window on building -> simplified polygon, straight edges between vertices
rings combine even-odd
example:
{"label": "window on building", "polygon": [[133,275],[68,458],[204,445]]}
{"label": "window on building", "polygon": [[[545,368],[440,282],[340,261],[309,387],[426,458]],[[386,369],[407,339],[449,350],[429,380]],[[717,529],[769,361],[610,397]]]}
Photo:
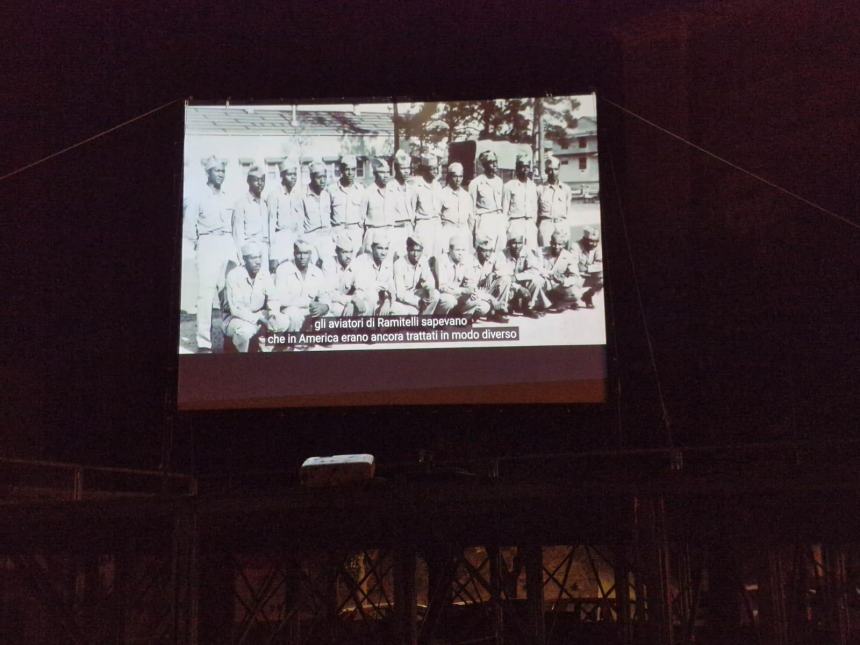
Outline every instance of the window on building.
{"label": "window on building", "polygon": [[579,160],[579,170],[584,172],[587,168],[587,158],[585,157],[580,157]]}
{"label": "window on building", "polygon": [[356,165],[356,178],[365,178],[365,162],[363,159],[359,158]]}
{"label": "window on building", "polygon": [[563,160],[565,161],[561,161],[561,165],[569,165],[569,161],[567,160]]}
{"label": "window on building", "polygon": [[586,138],[579,138],[578,141],[579,148],[582,149],[587,148],[588,143]]}

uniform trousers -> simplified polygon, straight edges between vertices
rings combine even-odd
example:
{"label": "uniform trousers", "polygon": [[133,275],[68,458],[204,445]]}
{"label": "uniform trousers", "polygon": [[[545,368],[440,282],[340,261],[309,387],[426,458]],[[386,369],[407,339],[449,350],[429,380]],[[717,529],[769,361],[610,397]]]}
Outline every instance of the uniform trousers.
{"label": "uniform trousers", "polygon": [[478,215],[475,220],[474,241],[476,245],[478,240],[485,237],[490,239],[494,245],[494,250],[498,252],[504,249],[506,245],[506,222],[501,210],[497,211],[487,212]]}
{"label": "uniform trousers", "polygon": [[564,232],[568,240],[570,233],[570,227],[566,219],[562,218],[554,220],[549,218],[543,218],[539,220],[538,229],[538,243],[541,247],[545,247],[549,245],[552,234],[557,229]]}
{"label": "uniform trousers", "polygon": [[446,245],[444,244],[440,219],[435,218],[425,219],[417,220],[415,224],[415,233],[421,240],[424,245],[424,255],[433,256],[441,255],[447,251]]}
{"label": "uniform trousers", "polygon": [[232,341],[237,350],[242,353],[248,353],[251,339],[259,332],[260,328],[258,324],[252,323],[232,316],[225,324],[224,329],[224,334],[232,339]]}
{"label": "uniform trousers", "polygon": [[513,219],[508,222],[508,231],[510,231],[511,226],[516,222],[524,228],[526,239],[526,247],[537,252],[538,248],[538,243],[537,228],[535,220],[527,218],[516,218],[518,219]]}
{"label": "uniform trousers", "polygon": [[212,309],[217,293],[225,285],[227,266],[228,262],[238,263],[237,255],[232,236],[228,234],[212,234],[199,236],[196,259],[198,279],[198,288],[196,302],[197,326],[197,347],[211,349],[212,345],[211,340]]}
{"label": "uniform trousers", "polygon": [[[371,253],[370,249],[372,237],[375,233],[381,231],[387,233],[390,241],[390,254],[398,253],[399,249],[395,239],[395,227],[388,225],[384,226],[367,226],[365,229],[361,246],[361,252],[366,253]],[[405,252],[405,235],[403,240],[404,254]],[[401,254],[396,257],[400,257]]]}

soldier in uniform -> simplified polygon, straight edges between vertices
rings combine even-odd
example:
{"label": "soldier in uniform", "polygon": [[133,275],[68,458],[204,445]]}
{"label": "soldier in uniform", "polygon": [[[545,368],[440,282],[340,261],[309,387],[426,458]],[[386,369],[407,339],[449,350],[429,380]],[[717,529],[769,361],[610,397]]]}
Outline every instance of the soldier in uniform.
{"label": "soldier in uniform", "polygon": [[271,274],[263,269],[264,246],[255,241],[244,243],[241,250],[244,264],[232,268],[226,278],[226,304],[223,314],[223,327],[225,336],[231,338],[234,345],[239,352],[246,353],[250,350],[251,341],[270,325],[268,307],[273,306],[275,294]]}
{"label": "soldier in uniform", "polygon": [[364,189],[355,182],[357,162],[356,157],[352,155],[345,155],[340,158],[339,165],[340,176],[339,180],[327,188],[330,194],[331,202],[331,224],[334,231],[344,230],[353,240],[353,248],[360,248],[362,241],[364,222],[364,214],[361,208]]}
{"label": "soldier in uniform", "polygon": [[315,256],[314,261],[320,259],[324,261],[331,257],[332,250],[331,229],[331,194],[325,189],[326,181],[326,166],[320,162],[315,162],[310,165],[310,182],[305,190],[301,200],[302,207],[301,212],[303,223],[303,239],[311,245]]}
{"label": "soldier in uniform", "polygon": [[211,156],[202,162],[207,175],[207,186],[196,194],[191,195],[184,213],[183,227],[185,236],[193,243],[196,250],[196,265],[198,284],[196,303],[197,342],[198,352],[204,353],[212,351],[211,333],[212,311],[217,293],[224,284],[228,263],[237,265],[239,259],[232,236],[232,224],[234,203],[222,188],[225,175],[226,161]]}
{"label": "soldier in uniform", "polygon": [[463,172],[463,165],[456,162],[449,165],[448,172],[447,185],[441,190],[441,222],[443,239],[449,239],[456,234],[464,234],[471,237],[474,226],[474,213],[472,199],[469,193],[462,188]]}
{"label": "soldier in uniform", "polygon": [[415,194],[415,232],[424,242],[429,253],[434,256],[443,253],[445,242],[442,238],[441,231],[440,211],[441,207],[440,200],[441,187],[435,177],[435,171],[439,162],[434,154],[425,153],[420,156],[420,163],[417,176],[413,177],[412,188]]}
{"label": "soldier in uniform", "polygon": [[391,238],[391,248],[396,255],[403,256],[406,252],[406,238],[413,233],[415,216],[415,195],[409,180],[411,176],[411,158],[404,150],[398,150],[393,159],[394,177],[387,183],[387,189],[391,193],[394,215],[394,228]]}
{"label": "soldier in uniform", "polygon": [[477,285],[476,296],[485,300],[490,304],[491,310],[488,319],[500,322],[509,322],[505,315],[510,301],[510,293],[512,278],[504,269],[499,267],[499,255],[495,250],[492,238],[486,237],[478,239],[476,247]]}
{"label": "soldier in uniform", "polygon": [[390,237],[393,233],[396,215],[395,202],[395,192],[388,187],[390,176],[388,164],[385,160],[377,157],[371,160],[374,178],[374,182],[365,189],[360,209],[361,215],[364,220],[364,235],[361,252],[370,253],[370,242],[373,232],[380,230],[385,231]]}
{"label": "soldier in uniform", "polygon": [[406,244],[406,255],[395,260],[394,265],[395,293],[395,309],[397,314],[402,315],[420,314],[430,315],[435,312],[439,298],[439,293],[435,286],[435,281],[427,260],[423,255],[423,245],[419,238],[414,234],[407,237]]}
{"label": "soldier in uniform", "polygon": [[460,234],[452,237],[449,246],[449,253],[439,256],[437,264],[437,277],[440,294],[438,307],[439,313],[452,313],[470,317],[474,320],[482,316],[488,316],[492,305],[485,299],[477,295],[478,285],[477,264],[470,252],[471,246],[471,236]]}
{"label": "soldier in uniform", "polygon": [[473,178],[469,186],[469,192],[473,200],[475,219],[475,227],[473,231],[473,239],[488,238],[492,240],[496,251],[500,251],[504,248],[505,242],[506,222],[502,214],[503,180],[497,175],[497,155],[491,151],[483,151],[478,158],[484,172]]}
{"label": "soldier in uniform", "polygon": [[393,260],[389,255],[390,245],[390,239],[385,231],[375,231],[371,238],[371,253],[361,255],[353,262],[355,275],[355,300],[362,303],[356,308],[361,310],[365,315],[388,315],[392,312],[395,290]]}
{"label": "soldier in uniform", "polygon": [[284,262],[279,265],[275,277],[275,295],[271,318],[273,331],[282,332],[290,331],[295,332],[302,331],[306,324],[314,319],[327,315],[329,311],[328,287],[329,283],[321,269],[311,262],[314,246],[304,238],[299,238],[294,244],[294,262]]}
{"label": "soldier in uniform", "polygon": [[249,241],[258,242],[263,248],[263,272],[269,272],[269,215],[267,206],[262,196],[266,182],[265,171],[259,165],[253,165],[248,169],[247,178],[248,191],[236,203],[232,224],[232,233],[237,252]]}
{"label": "soldier in uniform", "polygon": [[532,318],[541,318],[545,309],[552,305],[544,290],[545,281],[542,275],[542,268],[539,259],[527,246],[524,225],[519,222],[514,222],[507,233],[508,241],[507,246],[500,259],[500,268],[502,273],[511,277],[512,282],[510,292],[511,301],[509,307],[511,311],[518,311]]}
{"label": "soldier in uniform", "polygon": [[550,235],[550,244],[542,250],[543,270],[542,275],[545,281],[545,292],[554,305],[546,311],[553,313],[569,308],[578,308],[580,304],[580,298],[584,291],[583,286],[583,279],[579,272],[576,260],[571,252],[567,248],[568,236],[565,229],[557,229]]}
{"label": "soldier in uniform", "polygon": [[570,188],[559,180],[559,159],[550,156],[545,160],[546,182],[541,185],[538,190],[538,242],[541,247],[547,247],[550,243],[550,237],[556,229],[569,230],[568,218],[571,201],[571,193]]}
{"label": "soldier in uniform", "polygon": [[586,289],[581,298],[587,308],[594,308],[593,297],[603,289],[603,272],[602,249],[600,243],[600,232],[596,227],[587,226],[583,230],[581,239],[570,248],[579,272],[583,277],[583,285]]}
{"label": "soldier in uniform", "polygon": [[521,224],[525,233],[527,246],[533,251],[537,251],[537,214],[538,202],[537,187],[529,177],[531,162],[529,155],[521,154],[516,157],[515,177],[505,183],[502,200],[502,211],[509,229],[515,222]]}
{"label": "soldier in uniform", "polygon": [[295,160],[285,159],[279,163],[281,182],[279,190],[274,191],[268,196],[270,255],[270,271],[274,273],[276,269],[276,258],[284,259],[291,256],[294,242],[302,233],[302,191],[297,185],[297,164]]}
{"label": "soldier in uniform", "polygon": [[351,236],[344,231],[340,231],[335,236],[334,244],[335,248],[334,258],[329,262],[329,266],[322,266],[329,282],[329,316],[351,316],[364,314],[364,298],[356,298],[355,283],[355,273],[353,263],[355,250]]}

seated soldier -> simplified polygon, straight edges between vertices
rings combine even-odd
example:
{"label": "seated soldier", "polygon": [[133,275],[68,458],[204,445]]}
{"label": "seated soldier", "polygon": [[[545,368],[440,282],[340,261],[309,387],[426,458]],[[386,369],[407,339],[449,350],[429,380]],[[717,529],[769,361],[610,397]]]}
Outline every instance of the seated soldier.
{"label": "seated soldier", "polygon": [[304,238],[300,238],[294,244],[294,262],[283,262],[278,266],[275,277],[275,296],[272,308],[273,312],[271,318],[273,331],[282,332],[290,331],[295,332],[302,331],[312,320],[326,315],[329,310],[329,305],[327,289],[328,283],[321,269],[310,262],[314,247]]}
{"label": "seated soldier", "polygon": [[480,317],[489,315],[491,304],[484,298],[478,296],[478,272],[477,261],[469,253],[470,240],[468,235],[456,234],[450,240],[448,253],[438,257],[436,269],[440,294],[437,313],[448,313],[470,317],[474,320]]}
{"label": "seated soldier", "polygon": [[587,308],[594,308],[593,299],[603,288],[603,274],[602,251],[600,244],[600,232],[596,227],[586,226],[583,230],[582,238],[570,248],[577,266],[578,271],[583,278],[583,285],[585,290],[581,297]]}
{"label": "seated soldier", "polygon": [[551,313],[557,313],[569,308],[578,308],[581,303],[580,297],[583,292],[583,280],[579,273],[575,258],[571,252],[566,249],[567,241],[567,234],[562,229],[557,229],[550,235],[550,244],[542,250],[542,275],[545,280],[545,292],[553,304],[547,311]]}
{"label": "seated soldier", "polygon": [[526,248],[526,230],[515,221],[509,228],[507,236],[507,246],[500,259],[500,265],[505,275],[511,276],[512,282],[510,292],[509,312],[523,313],[530,318],[540,318],[551,303],[544,290],[545,286],[545,281],[541,274],[540,262],[535,254]]}
{"label": "seated soldier", "polygon": [[321,266],[329,282],[329,311],[327,315],[331,317],[364,315],[365,299],[361,297],[356,297],[354,262],[354,243],[351,236],[340,231],[335,237],[335,256]]}
{"label": "seated soldier", "polygon": [[264,250],[258,242],[251,241],[244,244],[241,249],[243,265],[232,268],[227,275],[226,282],[225,306],[223,312],[223,328],[225,336],[229,337],[238,351],[244,353],[249,352],[252,340],[270,324],[267,308],[272,306],[274,290],[270,272],[261,270],[263,261]]}
{"label": "seated soldier", "polygon": [[393,260],[389,257],[390,239],[388,232],[383,229],[379,229],[372,232],[370,240],[370,253],[360,255],[353,263],[355,278],[355,292],[354,297],[357,309],[364,315],[391,315],[395,291]]}
{"label": "seated soldier", "polygon": [[485,236],[478,239],[476,247],[476,263],[478,272],[476,297],[486,300],[490,305],[491,309],[488,319],[500,322],[509,322],[505,314],[510,300],[511,276],[500,274],[498,264],[499,258],[495,250],[495,243],[492,238]]}
{"label": "seated soldier", "polygon": [[439,293],[435,286],[435,281],[428,263],[427,259],[423,257],[423,244],[415,234],[410,234],[406,240],[406,255],[394,261],[395,294],[394,313],[401,315],[423,314],[428,315],[435,313],[439,300]]}

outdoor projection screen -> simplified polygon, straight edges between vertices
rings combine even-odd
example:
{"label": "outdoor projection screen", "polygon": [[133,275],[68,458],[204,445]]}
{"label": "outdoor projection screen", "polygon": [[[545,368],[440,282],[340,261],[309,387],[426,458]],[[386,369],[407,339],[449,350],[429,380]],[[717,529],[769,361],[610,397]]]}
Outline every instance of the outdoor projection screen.
{"label": "outdoor projection screen", "polygon": [[183,206],[178,358],[178,405],[181,410],[343,405],[529,403],[594,403],[606,400],[606,341],[596,103],[593,95],[441,102],[255,105],[187,104],[185,114]]}

